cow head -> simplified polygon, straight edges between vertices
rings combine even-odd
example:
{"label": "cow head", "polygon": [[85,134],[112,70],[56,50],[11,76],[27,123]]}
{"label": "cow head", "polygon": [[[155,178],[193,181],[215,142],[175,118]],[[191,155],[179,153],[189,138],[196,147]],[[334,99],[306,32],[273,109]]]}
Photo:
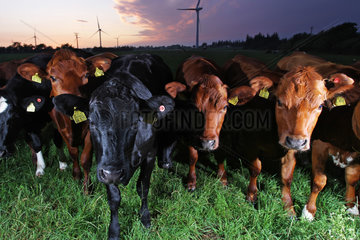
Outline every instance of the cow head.
{"label": "cow head", "polygon": [[23,63],[17,67],[17,73],[13,78],[9,80],[8,85],[4,88],[0,89],[0,157],[6,156],[12,153],[14,149],[14,142],[22,127],[21,122],[27,121],[27,119],[32,117],[44,107],[47,98],[42,93],[46,92],[48,94],[49,90],[43,92],[38,89],[47,88],[47,84],[45,78],[46,74],[36,65],[32,63]]}
{"label": "cow head", "polygon": [[129,181],[136,168],[140,165],[142,161],[148,161],[149,157],[155,157],[156,151],[154,133],[153,121],[148,121],[149,114],[159,120],[174,108],[174,101],[169,96],[152,96],[151,92],[136,78],[128,74],[119,74],[120,76],[109,80],[93,92],[93,96],[90,102],[90,111],[89,116],[91,136],[95,150],[98,163],[97,172],[98,180],[106,184],[116,184],[121,183],[126,185]]}
{"label": "cow head", "polygon": [[49,62],[47,66],[47,72],[51,80],[52,86],[52,91],[51,96],[57,96],[63,94],[70,94],[78,96],[82,96],[79,88],[84,85],[88,83],[89,77],[93,77],[102,76],[110,67],[111,63],[111,59],[117,56],[106,52],[104,56],[100,55],[96,55],[85,60],[84,58],[78,57],[75,53],[68,49],[61,49],[56,51],[52,58]]}
{"label": "cow head", "polygon": [[247,86],[243,86],[230,89],[215,75],[204,75],[205,80],[198,84],[187,88],[186,85],[179,82],[170,82],[164,87],[171,97],[176,98],[178,94],[183,92],[188,93],[185,95],[190,95],[190,99],[186,100],[191,102],[196,106],[197,110],[203,113],[205,122],[203,131],[200,134],[199,138],[200,142],[199,146],[194,146],[200,150],[211,151],[217,149],[219,145],[219,136],[227,110],[229,100],[236,97],[236,104],[244,104],[248,99],[256,94],[255,90]]}
{"label": "cow head", "polygon": [[322,109],[325,100],[334,97],[335,95],[347,90],[355,82],[345,74],[337,75],[326,82],[312,67],[300,67],[289,72],[283,76],[278,85],[275,93],[277,100],[275,111],[277,124],[278,128],[279,142],[282,146],[288,149],[292,149],[304,151],[310,149],[310,138]]}

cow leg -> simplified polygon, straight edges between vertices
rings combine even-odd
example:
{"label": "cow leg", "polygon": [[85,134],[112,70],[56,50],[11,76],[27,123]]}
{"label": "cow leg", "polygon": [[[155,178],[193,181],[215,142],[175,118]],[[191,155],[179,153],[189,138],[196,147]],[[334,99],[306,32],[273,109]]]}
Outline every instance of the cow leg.
{"label": "cow leg", "polygon": [[35,162],[36,162],[36,171],[35,175],[38,177],[44,175],[45,164],[43,156],[41,150],[42,146],[40,138],[38,134],[34,133],[27,133],[26,137],[26,141],[30,147],[32,152],[32,161]]}
{"label": "cow leg", "polygon": [[88,194],[89,187],[91,183],[91,181],[89,175],[92,164],[92,146],[90,134],[90,131],[88,131],[85,138],[84,143],[84,147],[81,156],[81,165],[84,171],[84,183],[83,181],[84,193],[87,194]]}
{"label": "cow leg", "polygon": [[293,173],[296,165],[295,152],[294,150],[289,150],[285,156],[281,159],[281,174],[283,186],[282,189],[282,200],[284,204],[285,209],[287,210],[290,216],[296,216],[291,195],[291,185],[293,178]]}
{"label": "cow leg", "polygon": [[259,158],[256,158],[255,160],[250,163],[250,168],[249,166],[250,174],[250,180],[247,193],[247,194],[246,200],[254,204],[257,199],[257,178],[261,171],[262,166],[261,162]]}
{"label": "cow leg", "polygon": [[190,191],[194,191],[196,188],[196,174],[195,169],[196,163],[198,159],[198,152],[194,147],[190,146],[189,147],[189,154],[190,158],[189,169],[188,180],[187,184],[189,192]]}
{"label": "cow leg", "polygon": [[171,155],[175,146],[177,142],[172,136],[165,136],[170,134],[166,132],[167,133],[160,133],[160,135],[158,137],[158,166],[161,168],[166,169],[170,169],[172,166],[172,162]]}
{"label": "cow leg", "polygon": [[33,149],[29,143],[28,144],[31,151],[31,156],[32,162],[35,166],[37,163],[37,159],[35,150]]}
{"label": "cow leg", "polygon": [[316,206],[316,200],[319,193],[324,187],[326,185],[327,177],[325,174],[325,167],[328,156],[328,144],[319,140],[315,140],[312,145],[312,170],[313,180],[311,193],[309,199],[302,212],[302,217],[310,221],[313,220],[317,209]]}
{"label": "cow leg", "polygon": [[71,147],[70,144],[67,143],[67,147],[73,163],[73,172],[72,174],[74,179],[79,180],[81,179],[81,170],[79,165],[78,154],[79,156],[79,151],[77,147]]}
{"label": "cow leg", "polygon": [[59,169],[62,171],[66,170],[66,169],[68,166],[66,162],[65,161],[66,157],[64,153],[62,148],[57,148],[57,153],[59,157]]}
{"label": "cow leg", "polygon": [[61,136],[58,131],[54,129],[53,136],[53,140],[54,144],[56,147],[57,152],[59,159],[59,168],[61,171],[65,170],[68,166],[66,162],[66,158],[64,153],[63,150],[63,141]]}
{"label": "cow leg", "polygon": [[106,185],[108,201],[109,207],[110,207],[111,215],[110,223],[108,231],[108,239],[111,240],[116,240],[120,239],[120,228],[118,216],[118,211],[121,199],[120,191],[119,190],[117,186],[113,184],[109,184],[111,185]]}
{"label": "cow leg", "polygon": [[36,176],[39,177],[43,175],[44,175],[45,164],[43,156],[41,151],[40,151],[36,153],[37,163]]}
{"label": "cow leg", "polygon": [[359,210],[356,201],[356,188],[355,190],[356,185],[360,178],[360,164],[349,165],[345,170],[346,186],[346,195],[345,199],[347,203],[346,204],[348,208],[347,211],[348,212],[353,215],[359,215]]}
{"label": "cow leg", "polygon": [[220,180],[220,182],[221,182],[223,186],[227,186],[228,185],[227,176],[224,165],[224,158],[220,159],[216,159],[218,163],[218,170],[217,175]]}
{"label": "cow leg", "polygon": [[147,158],[141,165],[141,169],[139,179],[138,178],[136,189],[137,187],[137,192],[141,199],[140,217],[141,219],[142,224],[147,228],[151,227],[151,222],[150,213],[148,209],[147,199],[149,190],[151,174],[154,166],[155,159],[155,155],[153,154]]}

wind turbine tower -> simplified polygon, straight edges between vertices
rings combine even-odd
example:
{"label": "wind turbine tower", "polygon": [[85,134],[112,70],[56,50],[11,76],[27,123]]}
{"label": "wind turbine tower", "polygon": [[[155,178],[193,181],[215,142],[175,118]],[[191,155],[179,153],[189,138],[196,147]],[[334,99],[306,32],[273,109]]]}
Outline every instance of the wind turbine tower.
{"label": "wind turbine tower", "polygon": [[196,48],[200,47],[199,46],[199,12],[204,8],[200,7],[199,8],[200,2],[202,0],[198,0],[197,4],[195,8],[191,8],[177,9],[178,10],[187,10],[196,11],[197,16],[196,31]]}
{"label": "wind turbine tower", "polygon": [[78,40],[79,38],[79,33],[73,33],[75,34],[77,49],[79,48]]}
{"label": "wind turbine tower", "polygon": [[99,36],[100,48],[102,48],[102,40],[101,33],[104,33],[110,36],[110,35],[103,31],[100,26],[99,21],[97,16],[97,20],[98,30],[90,37],[92,37],[97,33],[99,33]]}
{"label": "wind turbine tower", "polygon": [[35,45],[34,45],[36,49],[37,43],[37,38],[35,30],[34,32],[34,36],[33,36],[35,43]]}

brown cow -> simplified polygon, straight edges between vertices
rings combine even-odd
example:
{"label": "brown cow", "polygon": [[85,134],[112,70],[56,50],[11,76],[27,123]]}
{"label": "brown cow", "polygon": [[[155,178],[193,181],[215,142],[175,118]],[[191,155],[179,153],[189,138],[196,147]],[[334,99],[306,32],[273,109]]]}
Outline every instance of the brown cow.
{"label": "brown cow", "polygon": [[325,78],[329,78],[332,83],[335,83],[335,88],[338,88],[335,94],[329,94],[326,105],[331,109],[339,105],[349,105],[342,107],[336,108],[331,111],[325,109],[320,116],[312,137],[313,141],[312,146],[312,162],[313,180],[312,191],[309,200],[302,213],[303,217],[309,220],[313,220],[316,210],[316,198],[325,185],[327,177],[324,172],[326,160],[330,154],[336,166],[345,168],[346,181],[347,185],[346,189],[346,199],[349,212],[358,216],[359,212],[355,203],[355,189],[354,187],[359,180],[360,174],[359,162],[353,160],[358,157],[358,153],[354,152],[360,147],[359,136],[356,132],[358,129],[360,111],[353,108],[360,99],[360,89],[359,85],[360,77],[360,72],[356,65],[350,66],[332,63],[311,55],[297,52],[280,60],[277,66],[283,70],[289,70],[299,66],[312,66]]}
{"label": "brown cow", "polygon": [[319,57],[304,53],[305,52],[295,52],[288,56],[281,59],[277,64],[278,68],[283,71],[290,71],[300,66],[310,66],[314,67],[315,71],[323,77],[327,79],[335,79],[340,72],[355,80],[360,79],[360,73],[359,69],[355,68],[356,67],[346,65],[338,64],[331,62],[325,60]]}
{"label": "brown cow", "polygon": [[[233,74],[227,75],[229,79],[225,79],[225,83],[249,84],[255,93],[259,93],[259,97],[253,97],[249,102],[242,106],[238,106],[230,108],[229,116],[236,112],[250,112],[255,113],[261,116],[266,116],[269,121],[267,127],[259,126],[254,126],[249,129],[239,129],[223,133],[225,139],[231,138],[230,144],[236,144],[232,147],[223,145],[219,154],[221,159],[221,154],[230,155],[229,152],[236,156],[240,156],[242,160],[249,163],[250,173],[250,182],[248,187],[247,200],[253,202],[257,199],[257,188],[256,181],[262,167],[262,161],[266,162],[272,159],[281,159],[282,168],[281,172],[283,185],[282,192],[282,199],[290,214],[295,215],[290,191],[290,187],[292,180],[292,176],[295,165],[295,151],[307,151],[310,147],[310,139],[311,135],[322,109],[322,105],[327,97],[343,90],[343,86],[349,83],[347,78],[343,75],[344,81],[336,84],[330,89],[326,88],[324,79],[311,67],[300,67],[290,71],[284,75],[279,80],[277,72],[269,75],[270,70],[264,69],[263,64],[256,64],[256,61],[247,61],[248,57],[238,56],[225,65],[225,73],[229,69],[236,70],[238,74]],[[277,99],[275,99],[269,96],[272,91]],[[258,69],[257,74],[253,73],[256,68]],[[249,72],[245,69],[253,69]],[[242,74],[245,78],[239,77]]]}
{"label": "brown cow", "polygon": [[[70,50],[66,49],[61,49],[56,51],[52,58],[47,65],[47,72],[51,80],[52,88],[51,95],[55,97],[62,94],[70,94],[83,97],[79,88],[88,82],[88,77],[95,74],[93,65],[95,65],[103,71],[108,69],[111,63],[111,58],[115,58],[117,56],[106,52],[105,57],[97,56],[90,57],[88,61],[80,57]],[[73,175],[75,179],[80,179],[81,172],[78,161],[78,157],[79,151],[78,147],[81,143],[84,145],[81,157],[81,164],[84,170],[84,191],[87,192],[90,181],[89,174],[92,162],[92,147],[89,128],[85,117],[76,123],[74,110],[74,121],[64,114],[53,110],[51,116],[63,138],[66,143],[71,157],[73,161]]]}
{"label": "brown cow", "polygon": [[336,166],[345,169],[346,190],[345,199],[348,212],[354,215],[359,215],[359,210],[356,204],[355,187],[360,179],[360,165],[358,148],[360,150],[360,102],[346,106],[336,107],[330,111],[326,110],[322,113],[313,134],[312,153],[312,163],[313,181],[311,194],[308,201],[303,210],[302,216],[309,221],[313,220],[316,212],[316,200],[319,193],[326,185],[327,177],[325,173],[325,165],[329,155]]}
{"label": "brown cow", "polygon": [[[197,143],[193,143],[189,145],[190,157],[190,164],[188,178],[188,189],[193,191],[196,187],[196,179],[195,166],[198,159],[198,150],[209,151],[217,149],[219,145],[219,135],[227,109],[228,103],[228,87],[222,82],[219,68],[211,61],[202,57],[194,56],[186,60],[179,68],[177,72],[176,81],[167,84],[166,87],[167,92],[175,99],[179,93],[184,92],[191,96],[190,102],[191,102],[196,106],[197,110],[203,113],[205,119],[204,130],[196,137]],[[218,175],[221,179],[221,181],[225,186],[227,183],[226,174],[223,163],[219,163],[218,168]],[[229,93],[231,95],[235,92],[244,97],[241,93],[245,92],[244,89],[250,89],[248,86],[235,88],[230,90]]]}

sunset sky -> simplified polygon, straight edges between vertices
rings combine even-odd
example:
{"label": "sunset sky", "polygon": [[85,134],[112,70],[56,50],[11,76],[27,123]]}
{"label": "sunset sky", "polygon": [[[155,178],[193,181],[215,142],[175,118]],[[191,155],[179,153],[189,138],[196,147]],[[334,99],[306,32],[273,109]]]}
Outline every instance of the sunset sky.
{"label": "sunset sky", "polygon": [[[195,11],[178,11],[177,8],[195,7],[198,0],[38,0],[15,0],[3,1],[0,11],[0,46],[9,46],[14,41],[30,44],[34,44],[34,31],[27,24],[35,27],[39,32],[37,33],[38,43],[44,43],[55,47],[65,43],[76,46],[75,31],[80,35],[79,44],[81,48],[99,46],[98,34],[91,37],[97,30],[96,16],[98,16],[101,27],[108,35],[102,34],[104,48],[116,46],[116,38],[118,37],[120,45],[152,45],[156,46],[163,45],[181,44],[190,46],[195,44],[196,16]],[[344,22],[357,22],[360,26],[360,0],[202,0],[200,5],[203,9],[200,13],[200,44],[204,42],[209,43],[220,40],[244,40],[247,34],[252,35],[260,32],[264,34],[278,32],[281,37],[289,37],[296,33],[303,32],[309,32],[312,25],[315,33],[327,29]]]}

